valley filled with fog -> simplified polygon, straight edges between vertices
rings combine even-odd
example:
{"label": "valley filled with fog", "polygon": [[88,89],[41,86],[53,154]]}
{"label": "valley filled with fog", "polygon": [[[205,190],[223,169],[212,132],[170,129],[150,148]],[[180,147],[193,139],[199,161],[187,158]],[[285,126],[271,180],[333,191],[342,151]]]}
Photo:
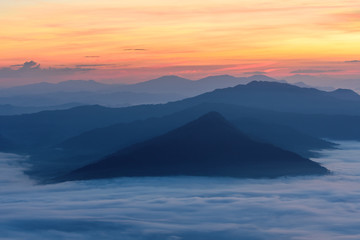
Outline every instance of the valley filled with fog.
{"label": "valley filled with fog", "polygon": [[0,240],[360,240],[360,1],[333,1],[216,0],[148,1],[82,0],[78,1],[0,0],[0,174]]}
{"label": "valley filled with fog", "polygon": [[304,239],[360,239],[358,213],[360,209],[360,160],[360,142],[339,142],[338,149],[322,150],[320,158],[313,159],[332,171],[333,175],[250,180],[231,178],[184,177],[154,177],[130,178],[69,182],[45,185],[37,185],[21,172],[30,166],[24,165],[24,157],[2,153],[0,157],[0,239],[26,239],[30,240],[53,239],[161,239],[168,240],[193,239]]}

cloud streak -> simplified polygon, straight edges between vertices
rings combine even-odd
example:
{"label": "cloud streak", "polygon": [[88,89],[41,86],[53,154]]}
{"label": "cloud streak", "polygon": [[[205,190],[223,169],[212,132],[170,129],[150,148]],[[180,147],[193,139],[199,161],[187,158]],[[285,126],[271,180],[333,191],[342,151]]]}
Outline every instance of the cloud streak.
{"label": "cloud streak", "polygon": [[81,239],[131,239],[180,240],[207,239],[211,240],[226,239],[232,240],[245,239],[267,239],[271,240],[300,239],[324,239],[335,240],[356,239],[360,237],[358,230],[360,222],[357,211],[360,207],[358,186],[360,182],[360,165],[357,158],[360,153],[360,144],[349,142],[340,146],[344,149],[323,152],[324,156],[320,161],[335,172],[334,176],[253,180],[243,180],[227,178],[208,178],[186,177],[162,178],[128,178],[82,182],[73,182],[42,186],[34,186],[20,171],[24,166],[14,164],[15,155],[0,155],[0,182],[2,183],[0,213],[0,231],[5,239]]}
{"label": "cloud streak", "polygon": [[66,75],[73,75],[73,74],[95,70],[94,65],[80,65],[76,67],[57,67],[55,68],[51,67],[47,68],[43,68],[37,63],[33,61],[28,61],[22,64],[12,65],[9,67],[0,68],[0,79],[10,80],[13,79],[27,79],[31,81],[33,79],[37,79],[39,82],[39,79],[57,77]]}
{"label": "cloud streak", "polygon": [[266,72],[262,71],[254,71],[250,72],[244,72],[244,74],[251,75],[259,75],[266,74]]}
{"label": "cloud streak", "polygon": [[340,72],[343,70],[333,69],[326,70],[310,69],[302,69],[293,71],[289,72],[291,73],[295,73],[299,74],[306,73],[329,73]]}
{"label": "cloud streak", "polygon": [[76,66],[76,68],[91,67],[97,67],[112,66],[116,66],[116,64],[79,64],[74,66]]}
{"label": "cloud streak", "polygon": [[345,61],[345,63],[360,63],[360,60],[351,60],[349,61]]}
{"label": "cloud streak", "polygon": [[147,49],[141,48],[126,48],[128,49],[124,49],[124,51],[147,51]]}

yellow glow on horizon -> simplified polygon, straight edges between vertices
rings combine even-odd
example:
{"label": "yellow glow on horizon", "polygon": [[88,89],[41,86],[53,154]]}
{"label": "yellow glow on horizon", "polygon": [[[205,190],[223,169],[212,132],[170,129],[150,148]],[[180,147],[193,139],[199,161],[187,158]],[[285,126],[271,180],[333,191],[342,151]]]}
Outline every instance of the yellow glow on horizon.
{"label": "yellow glow on horizon", "polygon": [[[0,67],[18,63],[20,59],[33,59],[49,67],[57,64],[70,65],[84,63],[84,56],[92,55],[101,56],[101,62],[122,64],[131,67],[141,67],[173,65],[239,64],[245,61],[266,61],[285,62],[289,59],[300,59],[317,60],[338,59],[342,61],[349,59],[357,59],[360,53],[359,42],[360,38],[359,11],[360,7],[357,1],[348,1],[332,0],[318,3],[308,0],[274,1],[266,0],[219,0],[203,1],[199,0],[167,1],[162,0],[148,1],[142,0],[124,1],[106,0],[102,1],[88,0],[73,1],[65,0],[31,0],[27,1],[21,0],[10,3],[0,1],[0,23]],[[129,51],[125,49],[146,49],[142,51]]]}

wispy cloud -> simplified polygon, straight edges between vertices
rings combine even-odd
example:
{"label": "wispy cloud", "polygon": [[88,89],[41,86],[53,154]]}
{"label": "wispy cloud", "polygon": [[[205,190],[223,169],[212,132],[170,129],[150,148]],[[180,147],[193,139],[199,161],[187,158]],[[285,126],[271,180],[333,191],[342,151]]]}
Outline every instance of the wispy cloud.
{"label": "wispy cloud", "polygon": [[126,48],[128,49],[124,49],[124,51],[147,51],[147,49],[141,48]]}
{"label": "wispy cloud", "polygon": [[251,72],[244,72],[244,74],[251,75],[259,75],[266,74],[266,72],[262,71],[255,71]]}
{"label": "wispy cloud", "polygon": [[299,74],[306,73],[329,73],[340,72],[344,70],[334,69],[325,70],[311,69],[301,69],[299,70],[292,71],[289,73],[295,73]]}
{"label": "wispy cloud", "polygon": [[45,77],[50,77],[56,75],[72,74],[76,72],[81,72],[95,70],[94,68],[90,68],[78,67],[72,68],[68,67],[56,68],[48,67],[50,68],[41,68],[40,64],[37,63],[33,61],[29,61],[22,64],[10,65],[12,66],[8,67],[0,68],[0,78],[21,78],[23,77],[31,79],[31,78],[38,77],[42,78]]}
{"label": "wispy cloud", "polygon": [[76,68],[91,67],[97,67],[112,66],[117,66],[117,64],[79,64],[74,66],[78,67]]}
{"label": "wispy cloud", "polygon": [[349,61],[345,61],[345,63],[360,63],[360,60],[351,60]]}

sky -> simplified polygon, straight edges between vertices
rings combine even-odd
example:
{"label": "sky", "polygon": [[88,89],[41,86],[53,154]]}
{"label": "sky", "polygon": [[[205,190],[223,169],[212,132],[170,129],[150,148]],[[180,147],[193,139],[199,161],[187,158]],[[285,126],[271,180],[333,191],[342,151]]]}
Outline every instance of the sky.
{"label": "sky", "polygon": [[175,75],[195,79],[211,75],[228,74],[238,76],[248,76],[254,74],[265,74],[275,77],[281,77],[298,74],[344,78],[357,78],[360,73],[360,4],[358,0],[335,0],[321,1],[299,0],[280,1],[270,0],[144,0],[121,1],[115,0],[18,0],[0,0],[0,85],[16,85],[35,82],[47,81],[54,82],[73,79],[92,79],[105,82],[128,83],[146,80],[164,75]]}
{"label": "sky", "polygon": [[147,178],[121,178],[109,180],[100,180],[43,185],[35,185],[22,172],[25,166],[20,165],[19,156],[0,153],[0,231],[2,240],[55,240],[59,239],[80,240],[106,239],[171,240],[196,240],[200,239],[213,240],[223,239],[232,240],[308,240],[312,239],[347,240],[360,238],[359,228],[360,222],[359,216],[360,206],[359,200],[360,166],[358,159],[360,152],[360,142],[341,142],[340,149],[322,151],[323,157],[315,160],[321,162],[335,174],[324,176],[248,180],[244,179],[187,177]]}

